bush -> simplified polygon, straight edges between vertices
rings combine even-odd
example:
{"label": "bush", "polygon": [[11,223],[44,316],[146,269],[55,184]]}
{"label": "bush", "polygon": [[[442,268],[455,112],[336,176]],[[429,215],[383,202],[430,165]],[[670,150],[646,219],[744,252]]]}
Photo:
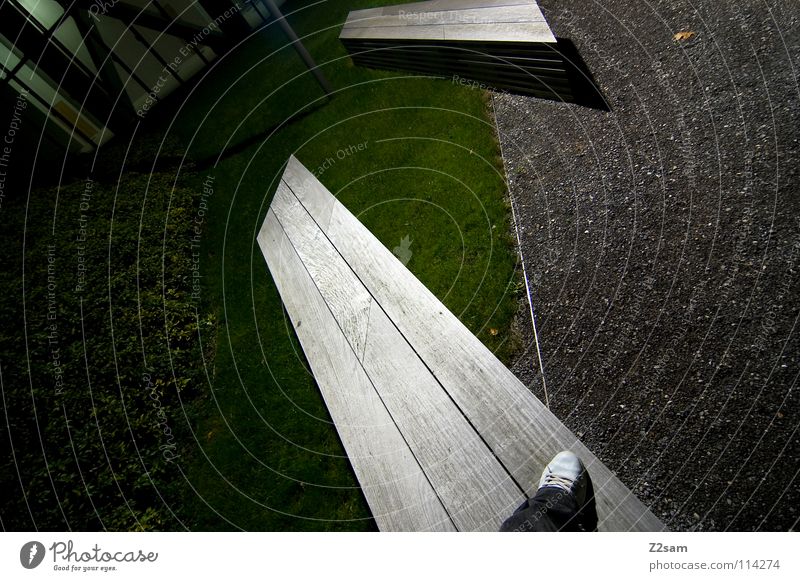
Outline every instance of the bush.
{"label": "bush", "polygon": [[182,479],[180,465],[183,453],[178,432],[187,429],[183,406],[198,394],[205,376],[201,363],[200,330],[204,344],[213,345],[213,322],[192,299],[193,270],[199,257],[193,195],[186,189],[174,188],[172,175],[126,173],[117,184],[89,180],[34,193],[25,208],[17,207],[13,226],[7,223],[1,235],[11,264],[4,268],[4,300],[0,313],[0,323],[6,331],[2,335],[2,402],[8,425],[1,438],[14,452],[3,455],[0,477],[4,500],[2,523],[6,529],[103,530],[173,529],[180,526],[165,500],[169,489]]}

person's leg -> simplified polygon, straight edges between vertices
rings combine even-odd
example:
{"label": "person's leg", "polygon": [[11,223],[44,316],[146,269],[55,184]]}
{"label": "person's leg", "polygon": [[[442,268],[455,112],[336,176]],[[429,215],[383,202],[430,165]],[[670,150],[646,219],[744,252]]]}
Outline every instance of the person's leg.
{"label": "person's leg", "polygon": [[561,452],[550,462],[543,472],[537,493],[516,510],[501,526],[500,530],[504,532],[539,532],[576,531],[580,530],[578,519],[579,512],[585,501],[586,491],[586,476],[584,467],[579,458],[570,452]]}
{"label": "person's leg", "polygon": [[502,524],[500,531],[505,532],[540,532],[577,531],[577,518],[579,507],[574,496],[560,489],[549,487],[539,490],[535,496],[527,501],[510,517]]}

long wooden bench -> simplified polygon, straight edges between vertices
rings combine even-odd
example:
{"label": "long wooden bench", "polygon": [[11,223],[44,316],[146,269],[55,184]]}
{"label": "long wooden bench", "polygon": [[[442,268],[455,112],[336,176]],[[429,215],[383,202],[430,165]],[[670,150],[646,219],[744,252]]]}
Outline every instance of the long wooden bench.
{"label": "long wooden bench", "polygon": [[494,87],[546,98],[573,101],[573,95],[564,59],[558,48],[557,42],[535,0],[428,0],[430,1],[351,11],[339,35],[355,64],[362,66],[459,77],[485,83]]}
{"label": "long wooden bench", "polygon": [[291,156],[257,239],[379,529],[392,531],[455,530],[497,530],[502,521],[536,489],[543,466],[560,450],[571,449],[583,459],[594,483],[600,530],[663,530],[663,525],[547,408],[298,161]]}

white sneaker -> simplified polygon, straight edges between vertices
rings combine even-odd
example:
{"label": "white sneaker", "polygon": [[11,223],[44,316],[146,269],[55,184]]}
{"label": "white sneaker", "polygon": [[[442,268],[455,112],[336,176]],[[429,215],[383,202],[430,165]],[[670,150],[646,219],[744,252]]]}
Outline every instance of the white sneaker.
{"label": "white sneaker", "polygon": [[555,456],[546,467],[539,482],[539,488],[550,487],[559,488],[573,495],[580,506],[584,505],[586,494],[586,481],[584,465],[576,455],[569,451],[562,451]]}

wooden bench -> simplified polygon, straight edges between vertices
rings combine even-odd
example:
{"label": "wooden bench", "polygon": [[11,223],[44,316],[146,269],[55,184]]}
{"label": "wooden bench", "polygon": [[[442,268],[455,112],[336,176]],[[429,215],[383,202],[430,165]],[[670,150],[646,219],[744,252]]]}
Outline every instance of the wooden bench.
{"label": "wooden bench", "polygon": [[499,88],[546,98],[573,101],[573,96],[564,61],[555,38],[535,0],[431,0],[350,12],[339,37],[356,65],[377,68],[400,70],[468,79]]}
{"label": "wooden bench", "polygon": [[594,483],[600,530],[663,530],[663,525],[541,402],[296,159],[290,158],[257,239],[379,529],[397,531],[493,531],[536,489],[543,466],[560,450],[571,449],[583,459]]}

